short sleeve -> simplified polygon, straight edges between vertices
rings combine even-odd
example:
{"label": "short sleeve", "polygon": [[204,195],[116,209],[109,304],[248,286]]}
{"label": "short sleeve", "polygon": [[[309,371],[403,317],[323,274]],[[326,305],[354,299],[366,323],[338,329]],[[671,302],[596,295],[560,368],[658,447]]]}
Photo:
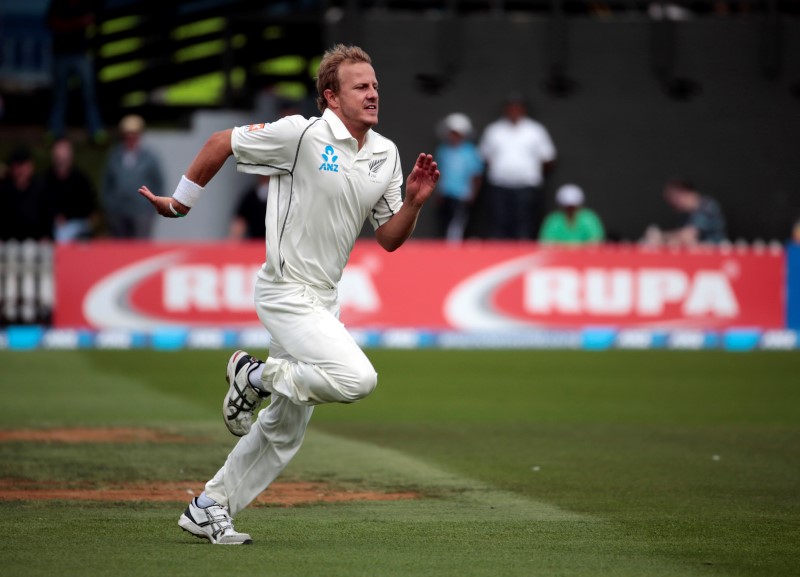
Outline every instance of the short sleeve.
{"label": "short sleeve", "polygon": [[550,213],[545,218],[541,226],[539,236],[539,240],[543,242],[553,242],[557,240],[557,234],[556,230],[558,225],[555,217],[555,213]]}
{"label": "short sleeve", "polygon": [[540,126],[539,149],[540,157],[543,162],[548,162],[554,160],[556,157],[556,149],[548,131],[544,126]]}
{"label": "short sleeve", "polygon": [[402,201],[401,190],[403,179],[402,169],[400,161],[399,152],[395,146],[394,155],[394,164],[392,176],[386,191],[372,208],[368,218],[375,230],[390,220],[400,209],[402,205]]}
{"label": "short sleeve", "polygon": [[605,237],[605,231],[601,220],[597,214],[593,211],[586,209],[587,211],[586,215],[588,239],[587,240],[595,242],[602,242]]}
{"label": "short sleeve", "polygon": [[483,172],[484,168],[484,163],[483,159],[480,154],[478,148],[471,144],[471,152],[472,164],[470,172],[471,172],[473,176],[477,175]]}
{"label": "short sleeve", "polygon": [[251,174],[273,175],[285,173],[291,171],[295,156],[298,143],[303,131],[309,123],[304,117],[297,115],[285,117],[271,123],[250,124],[234,128],[231,135],[231,145],[238,171]]}

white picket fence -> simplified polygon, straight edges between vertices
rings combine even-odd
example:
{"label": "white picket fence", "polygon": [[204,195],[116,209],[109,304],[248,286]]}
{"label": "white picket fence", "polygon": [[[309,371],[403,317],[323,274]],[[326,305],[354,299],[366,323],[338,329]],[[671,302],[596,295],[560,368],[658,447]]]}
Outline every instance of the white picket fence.
{"label": "white picket fence", "polygon": [[53,255],[53,244],[49,242],[30,240],[21,241],[9,240],[0,242],[0,325],[39,324],[50,325],[54,304]]}

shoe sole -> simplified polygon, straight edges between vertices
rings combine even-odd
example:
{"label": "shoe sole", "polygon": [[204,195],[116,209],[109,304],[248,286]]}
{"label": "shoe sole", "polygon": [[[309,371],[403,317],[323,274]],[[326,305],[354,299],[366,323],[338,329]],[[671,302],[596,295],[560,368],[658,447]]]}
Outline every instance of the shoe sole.
{"label": "shoe sole", "polygon": [[191,520],[184,514],[182,514],[179,520],[178,524],[184,531],[197,538],[209,541],[211,544],[234,545],[253,545],[253,540],[249,539],[236,543],[216,543]]}

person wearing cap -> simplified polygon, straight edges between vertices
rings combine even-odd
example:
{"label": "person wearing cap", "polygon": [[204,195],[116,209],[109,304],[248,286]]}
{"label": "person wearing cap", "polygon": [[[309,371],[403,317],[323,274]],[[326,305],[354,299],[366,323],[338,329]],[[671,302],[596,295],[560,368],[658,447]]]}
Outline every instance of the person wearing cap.
{"label": "person wearing cap", "polygon": [[508,95],[504,103],[503,116],[487,126],[480,140],[479,149],[487,165],[486,175],[488,200],[492,213],[491,237],[501,239],[533,239],[540,219],[543,190],[546,175],[550,172],[556,159],[556,149],[548,131],[543,125],[530,117],[525,99],[520,93],[515,92]]}
{"label": "person wearing cap", "polygon": [[155,186],[161,187],[163,183],[161,164],[156,154],[143,144],[142,139],[145,128],[145,121],[141,116],[132,114],[122,118],[119,124],[120,142],[113,146],[108,154],[102,179],[101,192],[106,220],[110,235],[115,238],[146,239],[150,237],[154,219],[151,208],[147,202],[143,202],[139,195],[130,193],[139,188],[141,182],[153,182]]}
{"label": "person wearing cap", "polygon": [[440,142],[435,154],[442,174],[438,187],[438,211],[440,234],[449,242],[459,242],[463,240],[466,226],[469,219],[470,211],[481,185],[484,163],[474,143],[470,140],[473,130],[470,118],[463,113],[452,113],[445,117],[438,128]]}
{"label": "person wearing cap", "polygon": [[601,220],[594,211],[584,206],[585,196],[582,189],[574,184],[565,184],[559,188],[556,194],[556,201],[558,208],[547,215],[542,225],[539,236],[539,242],[550,244],[568,244],[573,245],[599,243],[605,239],[605,233]]}

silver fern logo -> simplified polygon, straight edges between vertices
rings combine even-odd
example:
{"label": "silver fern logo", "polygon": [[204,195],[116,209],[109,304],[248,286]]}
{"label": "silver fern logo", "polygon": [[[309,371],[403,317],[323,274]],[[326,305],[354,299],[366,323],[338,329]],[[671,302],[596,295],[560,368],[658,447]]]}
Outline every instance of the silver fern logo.
{"label": "silver fern logo", "polygon": [[369,170],[371,174],[376,174],[384,164],[386,162],[386,158],[379,159],[373,160],[369,162]]}

